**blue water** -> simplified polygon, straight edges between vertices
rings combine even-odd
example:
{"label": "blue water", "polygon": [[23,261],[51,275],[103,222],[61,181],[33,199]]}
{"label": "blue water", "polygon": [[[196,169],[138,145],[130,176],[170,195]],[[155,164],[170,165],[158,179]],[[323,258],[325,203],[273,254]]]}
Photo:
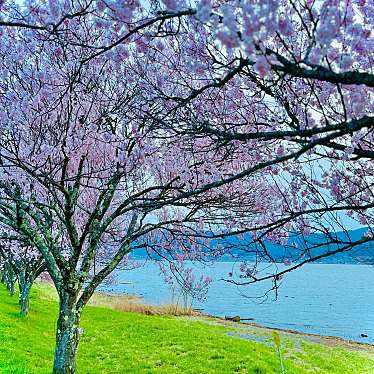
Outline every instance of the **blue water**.
{"label": "blue water", "polygon": [[[267,299],[261,298],[256,298],[269,289],[269,283],[256,284],[256,286],[238,287],[218,279],[232,271],[233,264],[229,262],[220,262],[204,270],[204,274],[208,274],[214,279],[211,285],[205,302],[193,301],[193,307],[202,308],[205,313],[218,316],[231,316],[238,315],[242,318],[254,318],[254,322],[261,325],[324,335],[336,336],[352,340],[374,344],[374,267],[363,265],[319,264],[310,264],[287,275],[283,280],[276,301],[271,293]],[[129,271],[119,271],[117,278],[117,284],[110,286],[116,292],[124,292],[142,297],[146,303],[159,304],[175,302],[179,292],[173,291],[163,280],[156,265],[152,263],[146,263],[143,267]],[[367,338],[360,337],[361,333],[368,334]]]}

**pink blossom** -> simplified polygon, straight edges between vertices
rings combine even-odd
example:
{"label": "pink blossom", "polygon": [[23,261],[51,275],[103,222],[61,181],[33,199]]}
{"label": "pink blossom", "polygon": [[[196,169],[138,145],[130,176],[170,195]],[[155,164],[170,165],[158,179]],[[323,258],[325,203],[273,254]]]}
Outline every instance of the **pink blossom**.
{"label": "pink blossom", "polygon": [[174,0],[162,0],[163,4],[165,5],[167,9],[174,11],[176,11],[178,7],[177,6],[177,2]]}
{"label": "pink blossom", "polygon": [[259,73],[259,75],[263,78],[268,75],[269,72],[271,68],[271,66],[265,56],[262,55],[257,58],[255,63],[253,67],[255,71]]}
{"label": "pink blossom", "polygon": [[285,19],[280,19],[278,23],[278,27],[280,32],[285,35],[291,35],[292,31],[292,25],[289,20]]}
{"label": "pink blossom", "polygon": [[57,57],[61,57],[63,55],[63,51],[61,47],[59,47],[55,49],[55,53]]}
{"label": "pink blossom", "polygon": [[353,59],[351,55],[347,54],[344,54],[341,59],[341,61],[340,65],[341,69],[346,70],[350,69],[351,68],[353,63]]}
{"label": "pink blossom", "polygon": [[230,49],[233,48],[237,47],[238,45],[237,35],[236,34],[229,31],[218,31],[216,35],[217,37],[223,45]]}

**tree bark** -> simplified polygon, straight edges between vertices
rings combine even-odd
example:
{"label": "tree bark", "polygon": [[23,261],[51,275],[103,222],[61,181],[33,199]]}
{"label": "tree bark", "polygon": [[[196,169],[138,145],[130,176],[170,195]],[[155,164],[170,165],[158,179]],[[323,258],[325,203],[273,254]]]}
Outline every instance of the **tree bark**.
{"label": "tree bark", "polygon": [[11,296],[13,296],[15,293],[15,286],[17,278],[13,270],[9,267],[5,270],[4,276],[5,284]]}
{"label": "tree bark", "polygon": [[75,373],[76,365],[76,355],[81,331],[79,327],[80,317],[80,313],[76,308],[77,295],[66,293],[68,292],[63,292],[60,296],[59,318],[57,322],[56,341],[56,346],[54,360],[53,374],[71,374]]}
{"label": "tree bark", "polygon": [[32,285],[32,279],[24,277],[22,279],[22,276],[19,282],[19,291],[20,289],[19,300],[20,312],[21,316],[26,316],[28,315],[29,307],[29,298]]}

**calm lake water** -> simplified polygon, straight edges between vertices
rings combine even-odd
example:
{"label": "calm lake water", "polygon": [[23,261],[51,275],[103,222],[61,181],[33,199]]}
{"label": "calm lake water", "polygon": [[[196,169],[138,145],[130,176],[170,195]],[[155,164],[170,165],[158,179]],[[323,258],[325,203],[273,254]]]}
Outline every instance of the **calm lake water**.
{"label": "calm lake water", "polygon": [[[254,318],[254,322],[261,325],[295,330],[303,332],[336,336],[352,340],[374,344],[374,267],[363,265],[344,265],[314,264],[308,265],[289,274],[285,277],[279,290],[278,300],[274,300],[274,294],[270,295],[267,300],[255,298],[260,295],[269,288],[269,284],[262,283],[254,286],[238,287],[218,280],[232,271],[233,263],[227,262],[221,262],[204,270],[204,274],[210,275],[214,280],[210,287],[207,298],[205,302],[193,301],[193,307],[203,309],[205,313],[218,316],[231,316],[238,315],[242,318]],[[110,288],[116,292],[124,292],[143,297],[145,302],[152,304],[158,304],[169,303],[176,300],[176,296],[169,286],[165,284],[159,273],[158,267],[152,263],[147,263],[141,268],[129,271],[119,271],[117,279],[118,284]],[[362,339],[361,333],[369,336]]]}

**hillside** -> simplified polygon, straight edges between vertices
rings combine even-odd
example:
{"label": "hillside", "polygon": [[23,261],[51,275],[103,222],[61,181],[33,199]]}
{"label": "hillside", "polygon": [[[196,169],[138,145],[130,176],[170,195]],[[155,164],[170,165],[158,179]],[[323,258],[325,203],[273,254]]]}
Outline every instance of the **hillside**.
{"label": "hillside", "polygon": [[[288,241],[287,246],[275,244],[267,240],[264,240],[268,253],[278,262],[282,262],[284,258],[292,258],[297,257],[299,250],[308,247],[317,247],[309,251],[312,257],[331,251],[335,251],[338,247],[333,244],[328,246],[322,244],[325,242],[322,234],[314,234],[306,237],[299,235],[293,235]],[[374,242],[354,247],[352,250],[335,254],[315,261],[317,263],[340,264],[374,264]],[[256,256],[256,247],[251,244],[247,244],[252,241],[250,235],[246,234],[243,238],[234,237],[213,241],[213,245],[229,249],[229,255],[222,256],[219,261],[231,261],[237,258],[244,258],[248,261],[255,260]],[[343,232],[338,232],[334,234],[339,240],[350,241],[355,241],[361,239],[367,231],[366,227],[360,229]],[[131,255],[131,259],[138,260],[147,258],[147,254],[145,250],[141,248],[137,248]],[[293,243],[297,243],[297,249],[293,248]]]}

